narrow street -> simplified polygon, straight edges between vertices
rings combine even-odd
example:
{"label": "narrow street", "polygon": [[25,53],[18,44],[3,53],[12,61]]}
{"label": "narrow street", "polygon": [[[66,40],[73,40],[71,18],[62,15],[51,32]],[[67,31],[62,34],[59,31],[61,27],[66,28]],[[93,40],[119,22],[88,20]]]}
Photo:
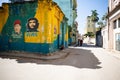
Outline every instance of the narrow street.
{"label": "narrow street", "polygon": [[54,60],[44,60],[21,58],[10,58],[0,57],[0,80],[120,80],[120,69],[119,71],[120,65],[120,58],[114,56],[112,55],[116,53],[111,53],[103,49],[98,47],[94,47],[93,45],[89,45],[85,44],[81,47],[72,47],[72,46],[67,49],[64,50],[70,54],[63,58]]}
{"label": "narrow street", "polygon": [[87,0],[83,0],[81,3],[81,0],[0,0],[0,31],[0,80],[120,80],[120,22],[120,0],[92,0],[94,1]]}

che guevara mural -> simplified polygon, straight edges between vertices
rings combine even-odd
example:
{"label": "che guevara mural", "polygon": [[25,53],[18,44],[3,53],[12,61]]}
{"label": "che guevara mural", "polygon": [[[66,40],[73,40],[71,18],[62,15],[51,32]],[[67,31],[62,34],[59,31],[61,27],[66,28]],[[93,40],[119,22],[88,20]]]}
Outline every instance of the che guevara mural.
{"label": "che guevara mural", "polygon": [[27,32],[38,32],[38,30],[37,30],[39,25],[38,20],[35,18],[30,18],[29,20],[28,18],[27,25]]}
{"label": "che guevara mural", "polygon": [[27,21],[26,27],[25,38],[25,42],[36,43],[40,43],[40,37],[39,34],[40,36],[40,31],[38,30],[39,24],[38,20],[36,19],[38,18],[29,18]]}
{"label": "che guevara mural", "polygon": [[38,26],[39,26],[38,20],[35,18],[30,18],[27,20],[26,27],[26,31],[23,33],[21,30],[22,26],[20,25],[22,24],[20,20],[15,20],[13,23],[13,30],[10,36],[10,40],[8,41],[13,42],[18,42],[23,41],[23,37],[25,32],[25,42],[31,42],[35,43],[40,41],[38,40],[40,40],[38,36],[39,36]]}
{"label": "che guevara mural", "polygon": [[[59,7],[56,7],[57,4],[53,4],[53,2],[50,3],[52,3],[52,7],[49,8],[48,2],[47,1],[43,1],[37,0],[39,1],[29,2],[27,1],[21,4],[22,3],[10,3],[8,4],[6,3],[2,5],[3,7],[4,8],[0,8],[0,16],[1,14],[0,21],[0,41],[1,41],[0,46],[1,50],[2,48],[7,49],[6,45],[7,46],[9,46],[10,43],[10,48],[15,48],[10,50],[19,50],[17,49],[24,51],[30,51],[41,52],[46,53],[50,51],[50,52],[54,50],[56,46],[58,48],[58,39],[60,32],[60,23],[61,23],[64,16]],[[48,50],[44,50],[45,47]],[[67,38],[66,36],[66,40],[67,42]],[[22,48],[23,47],[25,48]]]}

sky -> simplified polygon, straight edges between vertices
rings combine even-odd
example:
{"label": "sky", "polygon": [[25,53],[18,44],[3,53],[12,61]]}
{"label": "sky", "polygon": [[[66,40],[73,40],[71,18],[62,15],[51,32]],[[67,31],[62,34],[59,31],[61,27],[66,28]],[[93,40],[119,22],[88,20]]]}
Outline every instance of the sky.
{"label": "sky", "polygon": [[2,6],[2,3],[5,2],[9,2],[9,0],[0,0],[0,6]]}
{"label": "sky", "polygon": [[97,10],[98,15],[99,13],[98,17],[101,19],[102,16],[106,13],[107,13],[108,5],[108,0],[77,0],[77,15],[78,15],[76,19],[76,20],[78,23],[78,29],[79,33],[84,34],[84,30],[86,26],[87,15],[88,16],[90,16],[92,14],[91,11],[92,10]]}
{"label": "sky", "polygon": [[[79,33],[84,34],[84,30],[86,26],[86,20],[87,16],[90,16],[91,14],[91,10],[97,10],[98,15],[99,13],[98,17],[101,19],[102,16],[107,12],[108,6],[108,0],[77,0],[77,15],[78,15],[76,19],[76,20],[78,23],[78,29]],[[0,7],[2,2],[7,2],[10,0],[0,0]]]}

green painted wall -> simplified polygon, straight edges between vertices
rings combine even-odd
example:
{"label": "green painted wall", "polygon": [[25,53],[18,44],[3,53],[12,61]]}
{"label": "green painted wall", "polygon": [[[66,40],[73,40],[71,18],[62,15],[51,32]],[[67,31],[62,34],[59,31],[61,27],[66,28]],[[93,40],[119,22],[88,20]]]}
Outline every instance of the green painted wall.
{"label": "green painted wall", "polygon": [[[3,4],[3,9],[1,10],[0,8],[0,15],[6,14],[5,15],[5,17],[3,17],[0,19],[4,21],[1,23],[0,24],[1,28],[0,29],[0,51],[13,50],[21,51],[34,52],[39,52],[43,54],[47,54],[48,53],[53,52],[59,49],[60,45],[59,46],[60,39],[59,41],[60,37],[59,35],[62,35],[62,41],[64,42],[64,46],[66,46],[67,48],[68,34],[67,27],[67,20],[64,19],[64,15],[63,13],[58,6],[56,6],[57,4],[53,2],[49,3],[46,1],[32,1],[28,2],[16,3]],[[65,20],[66,22],[64,22],[62,26],[63,28],[60,28],[60,24],[63,20]],[[62,31],[62,33],[59,32]],[[52,3],[52,7],[51,5]],[[32,28],[33,27],[35,28]],[[63,30],[64,29],[64,32]]]}

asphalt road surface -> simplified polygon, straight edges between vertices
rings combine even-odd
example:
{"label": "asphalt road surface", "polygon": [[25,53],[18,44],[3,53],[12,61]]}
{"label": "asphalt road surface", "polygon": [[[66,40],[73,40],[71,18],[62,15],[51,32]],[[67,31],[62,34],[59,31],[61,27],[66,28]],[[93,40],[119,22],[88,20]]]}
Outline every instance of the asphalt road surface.
{"label": "asphalt road surface", "polygon": [[103,49],[98,47],[94,47],[93,45],[84,45],[80,47],[72,47],[72,46],[65,50],[70,53],[69,54],[69,55],[60,59],[52,60],[43,60],[26,58],[14,57],[0,57],[0,80],[120,80],[120,58],[118,57],[113,56],[114,53],[111,53]]}

